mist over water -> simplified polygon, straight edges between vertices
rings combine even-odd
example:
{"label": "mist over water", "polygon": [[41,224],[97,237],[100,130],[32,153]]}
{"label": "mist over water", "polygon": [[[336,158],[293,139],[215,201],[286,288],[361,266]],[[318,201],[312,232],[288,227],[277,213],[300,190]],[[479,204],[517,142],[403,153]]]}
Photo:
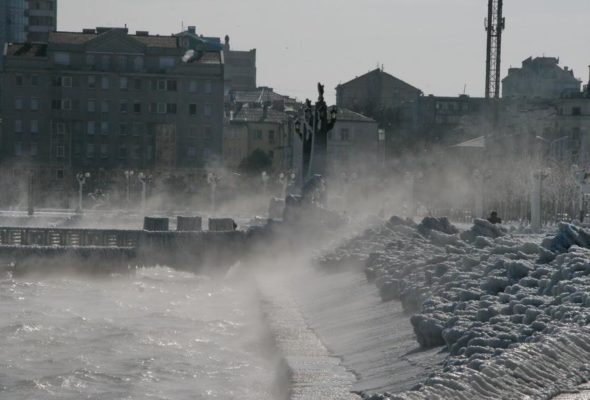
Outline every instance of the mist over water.
{"label": "mist over water", "polygon": [[213,279],[160,267],[140,270],[135,275],[109,277],[101,279],[60,276],[38,278],[30,277],[15,279],[5,275],[0,280],[0,355],[0,398],[21,399],[144,399],[274,399],[275,365],[265,339],[255,293],[248,283]]}

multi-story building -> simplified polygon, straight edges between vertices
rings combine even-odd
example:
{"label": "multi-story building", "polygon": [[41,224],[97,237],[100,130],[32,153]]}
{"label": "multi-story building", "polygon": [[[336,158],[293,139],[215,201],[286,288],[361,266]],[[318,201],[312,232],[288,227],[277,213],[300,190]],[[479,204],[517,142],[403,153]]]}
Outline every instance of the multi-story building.
{"label": "multi-story building", "polygon": [[223,51],[224,57],[225,71],[226,93],[229,93],[230,90],[237,90],[241,91],[248,90],[252,90],[256,89],[256,49],[252,49],[248,51],[231,50],[230,45],[230,38],[226,35]]}
{"label": "multi-story building", "polygon": [[56,30],[57,24],[57,0],[3,0],[0,4],[0,68],[2,65],[5,45],[9,43],[39,42],[43,42],[47,41],[49,32]]}
{"label": "multi-story building", "polygon": [[376,69],[336,87],[336,105],[340,108],[346,108],[361,113],[377,120],[381,125],[385,125],[385,121],[381,121],[385,116],[388,110],[394,109],[405,102],[412,101],[422,94],[421,90],[385,72],[381,69]]}
{"label": "multi-story building", "polygon": [[107,182],[113,175],[112,170],[120,168],[141,170],[164,171],[201,168],[220,159],[222,147],[223,103],[224,76],[220,42],[197,35],[192,28],[177,35],[161,36],[139,31],[132,35],[125,28],[98,28],[75,32],[50,32],[47,43],[21,43],[8,45],[2,81],[3,130],[0,159],[6,165],[25,163],[37,171],[40,180],[50,186],[60,183],[69,186],[72,182],[71,175],[81,171],[99,172]]}
{"label": "multi-story building", "polygon": [[559,58],[549,57],[540,57],[534,58],[530,57],[523,61],[521,68],[510,68],[507,75],[502,81],[502,96],[505,98],[536,98],[555,99],[567,94],[580,92],[581,85],[581,81],[575,78],[573,70],[567,67],[561,68],[559,65]]}
{"label": "multi-story building", "polygon": [[223,149],[224,159],[224,164],[227,168],[234,169],[238,168],[243,160],[250,155],[257,149],[263,151],[268,156],[272,163],[272,172],[290,170],[293,166],[293,128],[291,118],[286,112],[274,109],[266,105],[258,106],[244,106],[237,111],[231,111],[226,121],[226,126],[224,132],[224,145]]}
{"label": "multi-story building", "polygon": [[348,174],[353,173],[361,174],[370,173],[383,165],[385,161],[384,156],[385,145],[383,133],[379,133],[377,121],[363,115],[347,109],[338,109],[337,119],[333,129],[328,134],[327,165],[327,174],[332,177],[337,177],[344,173]]}

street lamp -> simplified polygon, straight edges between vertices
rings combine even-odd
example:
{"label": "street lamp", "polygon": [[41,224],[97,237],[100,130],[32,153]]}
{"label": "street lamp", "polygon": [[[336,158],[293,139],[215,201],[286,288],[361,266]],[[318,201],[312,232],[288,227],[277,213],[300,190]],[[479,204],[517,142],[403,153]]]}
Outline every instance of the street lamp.
{"label": "street lamp", "polygon": [[141,210],[143,211],[145,210],[146,202],[146,198],[147,184],[151,177],[146,175],[142,172],[138,173],[138,178],[142,186],[141,199]]}
{"label": "street lamp", "polygon": [[209,172],[207,175],[207,183],[209,184],[210,188],[210,196],[212,207],[214,210],[216,206],[216,189],[219,179],[214,172]]}
{"label": "street lamp", "polygon": [[126,180],[126,199],[127,207],[129,207],[130,201],[130,181],[134,174],[134,171],[132,170],[125,170],[124,173]]}
{"label": "street lamp", "polygon": [[91,176],[89,172],[85,172],[87,173],[79,173],[75,176],[79,184],[79,193],[78,206],[78,210],[76,211],[81,212],[83,209],[83,186],[85,185],[87,178],[88,180]]}
{"label": "street lamp", "polygon": [[261,178],[263,185],[263,194],[265,197],[267,193],[267,189],[269,178],[268,173],[267,175],[266,171],[263,171],[261,174]]}

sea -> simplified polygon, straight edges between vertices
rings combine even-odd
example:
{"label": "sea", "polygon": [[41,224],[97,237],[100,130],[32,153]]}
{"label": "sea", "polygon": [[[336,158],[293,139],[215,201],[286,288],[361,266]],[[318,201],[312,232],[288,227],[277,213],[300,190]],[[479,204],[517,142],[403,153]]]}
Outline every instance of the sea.
{"label": "sea", "polygon": [[278,362],[260,311],[256,290],[249,280],[201,276],[162,267],[140,269],[134,274],[97,277],[66,275],[13,277],[9,272],[0,276],[0,399],[275,399],[281,397],[277,369]]}

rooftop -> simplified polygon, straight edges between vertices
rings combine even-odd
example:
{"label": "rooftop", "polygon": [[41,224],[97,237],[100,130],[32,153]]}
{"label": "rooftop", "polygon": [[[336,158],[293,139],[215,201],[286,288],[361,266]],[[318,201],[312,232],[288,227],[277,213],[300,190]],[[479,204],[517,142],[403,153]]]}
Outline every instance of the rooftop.
{"label": "rooftop", "polygon": [[239,111],[234,114],[232,121],[239,122],[260,122],[279,123],[283,123],[289,120],[289,116],[284,112],[275,110],[271,108],[266,108],[266,115],[263,107],[242,107]]}
{"label": "rooftop", "polygon": [[233,91],[230,95],[233,102],[238,103],[265,103],[279,101],[284,101],[290,103],[294,103],[297,101],[289,96],[285,96],[274,92],[272,88],[264,87],[260,87],[254,90],[240,91]]}
{"label": "rooftop", "polygon": [[[345,108],[337,108],[337,121],[358,122],[377,122],[371,118],[364,115]],[[331,109],[333,108],[335,107],[331,107]]]}

